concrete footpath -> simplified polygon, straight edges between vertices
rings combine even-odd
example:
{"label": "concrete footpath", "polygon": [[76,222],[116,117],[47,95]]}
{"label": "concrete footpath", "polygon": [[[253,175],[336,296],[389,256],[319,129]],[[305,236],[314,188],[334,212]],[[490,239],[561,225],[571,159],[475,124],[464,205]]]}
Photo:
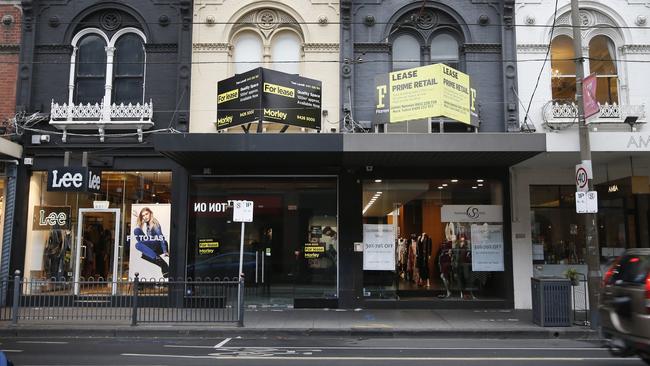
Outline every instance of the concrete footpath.
{"label": "concrete footpath", "polygon": [[143,323],[133,326],[124,321],[79,320],[75,321],[30,321],[22,320],[15,327],[8,322],[0,323],[0,337],[176,337],[180,336],[195,337],[231,337],[240,335],[273,336],[352,336],[397,337],[468,338],[482,338],[573,339],[598,340],[598,333],[583,325],[575,325],[568,327],[541,327],[532,323],[532,312],[524,310],[381,310],[359,309],[354,310],[326,309],[249,309],[245,313],[244,327],[238,327],[234,324],[208,323]]}

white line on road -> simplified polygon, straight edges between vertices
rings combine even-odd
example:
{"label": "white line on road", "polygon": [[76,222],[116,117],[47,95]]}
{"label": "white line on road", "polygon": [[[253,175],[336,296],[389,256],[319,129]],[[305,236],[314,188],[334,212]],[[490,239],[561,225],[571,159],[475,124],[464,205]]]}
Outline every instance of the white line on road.
{"label": "white line on road", "polygon": [[261,357],[249,356],[205,356],[199,355],[195,356],[189,355],[173,355],[151,354],[122,353],[121,356],[134,357],[158,357],[173,358],[196,359],[217,359],[240,360],[282,360],[289,361],[293,360],[297,361],[314,360],[355,361],[461,361],[465,362],[470,361],[581,361],[618,361],[616,362],[631,361],[638,362],[639,358],[597,358],[591,357],[587,358],[583,357],[517,357],[418,357],[303,357],[265,356]]}
{"label": "white line on road", "polygon": [[8,353],[19,353],[24,351],[22,350],[16,350],[6,349],[2,349],[4,350],[0,350],[1,352]]}
{"label": "white line on road", "polygon": [[225,339],[221,342],[214,346],[213,348],[216,349],[220,348],[231,340],[233,338],[227,338]]}
{"label": "white line on road", "polygon": [[15,343],[32,344],[68,344],[68,342],[62,341],[18,341]]}
{"label": "white line on road", "polygon": [[[557,347],[553,348],[533,347],[356,347],[346,346],[334,347],[317,347],[320,350],[322,349],[329,350],[498,350],[517,350],[552,351],[608,351],[607,349],[594,347]],[[253,347],[239,346],[241,347],[218,347],[224,349],[267,349],[271,348],[276,349],[315,349],[316,347],[306,347],[301,346],[291,347],[285,347],[269,346],[261,347],[257,346]],[[164,345],[164,347],[171,348],[190,348],[207,349],[218,348],[215,346],[189,345]]]}

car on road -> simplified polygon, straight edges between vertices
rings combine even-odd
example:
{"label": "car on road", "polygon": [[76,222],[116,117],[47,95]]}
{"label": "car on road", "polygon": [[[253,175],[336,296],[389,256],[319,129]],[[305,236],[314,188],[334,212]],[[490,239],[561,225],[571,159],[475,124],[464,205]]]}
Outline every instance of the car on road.
{"label": "car on road", "polygon": [[601,303],[599,310],[601,325],[601,333],[612,354],[619,356],[628,356],[636,354],[650,365],[650,248],[630,249],[623,255],[615,260],[604,276],[601,291]]}

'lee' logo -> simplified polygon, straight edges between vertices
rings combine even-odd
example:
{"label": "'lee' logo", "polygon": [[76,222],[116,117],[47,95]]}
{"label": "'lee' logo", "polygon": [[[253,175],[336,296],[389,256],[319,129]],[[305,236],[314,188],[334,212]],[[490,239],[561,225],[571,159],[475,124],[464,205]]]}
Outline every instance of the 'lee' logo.
{"label": "'lee' logo", "polygon": [[81,188],[83,185],[83,176],[81,173],[77,173],[73,174],[69,172],[64,173],[60,178],[58,177],[59,173],[58,169],[52,170],[52,188],[71,188],[69,187]]}
{"label": "'lee' logo", "polygon": [[91,191],[100,191],[101,187],[101,179],[100,175],[96,174],[91,170],[89,170],[88,173],[88,190]]}
{"label": "'lee' logo", "polygon": [[93,192],[97,192],[101,191],[101,173],[86,167],[59,167],[48,172],[48,191]]}

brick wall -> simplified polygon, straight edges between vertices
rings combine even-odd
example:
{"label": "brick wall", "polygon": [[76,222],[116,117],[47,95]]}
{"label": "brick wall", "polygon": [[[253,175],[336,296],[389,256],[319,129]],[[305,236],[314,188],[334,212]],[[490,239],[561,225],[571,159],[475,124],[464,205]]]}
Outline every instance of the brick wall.
{"label": "brick wall", "polygon": [[[16,97],[16,89],[19,57],[19,48],[21,36],[21,21],[22,19],[20,10],[15,5],[0,5],[0,125],[15,113]],[[9,16],[13,18],[10,24],[6,25],[5,21]]]}

